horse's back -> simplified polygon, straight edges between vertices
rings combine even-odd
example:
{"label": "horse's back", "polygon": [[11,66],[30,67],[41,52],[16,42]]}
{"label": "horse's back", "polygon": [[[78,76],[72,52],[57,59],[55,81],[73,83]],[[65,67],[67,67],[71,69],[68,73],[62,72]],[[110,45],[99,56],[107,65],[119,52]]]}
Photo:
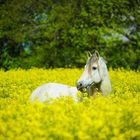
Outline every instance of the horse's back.
{"label": "horse's back", "polygon": [[44,84],[40,86],[32,92],[31,96],[30,97],[31,102],[33,102],[37,100],[38,101],[43,102],[47,100],[52,98],[53,99],[58,98],[56,97],[67,96],[75,97],[76,95],[77,90],[76,87],[71,87],[67,85],[55,83],[46,83],[48,84]]}
{"label": "horse's back", "polygon": [[45,101],[47,97],[44,95],[47,94],[49,86],[47,85],[49,84],[44,84],[40,86],[33,91],[30,97],[30,101],[32,102],[36,101],[36,100],[41,102]]}

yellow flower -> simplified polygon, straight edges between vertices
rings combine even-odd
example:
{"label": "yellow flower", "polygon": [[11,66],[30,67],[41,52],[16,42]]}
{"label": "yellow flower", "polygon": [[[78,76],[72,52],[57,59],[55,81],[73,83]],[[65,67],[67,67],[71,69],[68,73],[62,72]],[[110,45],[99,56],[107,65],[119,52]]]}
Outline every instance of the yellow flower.
{"label": "yellow flower", "polygon": [[[86,94],[82,102],[74,103],[72,99],[63,97],[55,100],[51,103],[47,101],[43,104],[36,102],[32,104],[29,100],[32,91],[36,88],[42,84],[49,82],[56,82],[70,85],[71,86],[75,86],[77,80],[80,76],[83,70],[81,69],[42,69],[32,68],[34,69],[26,70],[19,69],[17,70],[10,70],[6,72],[0,69],[0,140],[11,139],[9,140],[14,140],[18,139],[23,140],[31,139],[42,140],[51,140],[64,139],[71,140],[75,139],[84,140],[90,140],[94,139],[105,140],[111,139],[112,140],[137,139],[140,137],[139,133],[140,123],[140,113],[139,109],[140,103],[140,73],[133,71],[129,71],[122,69],[112,70],[111,68],[109,71],[112,87],[112,94],[108,96],[103,96],[98,92],[94,98],[88,98]],[[81,92],[77,92],[77,96],[81,99]]]}

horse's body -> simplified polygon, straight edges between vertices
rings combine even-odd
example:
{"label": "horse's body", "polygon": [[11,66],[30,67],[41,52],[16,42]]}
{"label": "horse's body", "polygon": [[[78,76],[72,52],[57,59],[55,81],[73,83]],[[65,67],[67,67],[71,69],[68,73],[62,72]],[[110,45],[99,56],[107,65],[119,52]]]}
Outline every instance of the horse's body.
{"label": "horse's body", "polygon": [[62,96],[68,96],[72,97],[75,102],[79,101],[78,100],[76,93],[77,95],[77,88],[75,87],[70,86],[62,84],[54,83],[47,83],[45,84],[44,84],[40,86],[32,92],[32,93],[30,97],[31,102],[37,101],[42,102],[43,102],[50,99],[55,99]]}
{"label": "horse's body", "polygon": [[96,91],[96,90],[101,91],[103,95],[107,95],[111,93],[111,84],[108,75],[107,67],[105,61],[102,57],[100,57],[98,52],[96,50],[94,54],[89,56],[87,63],[86,63],[84,71],[80,78],[77,82],[77,88],[62,84],[54,83],[49,83],[42,85],[33,91],[31,97],[30,95],[30,99],[32,102],[37,100],[41,102],[43,102],[52,98],[53,99],[63,96],[69,96],[73,98],[76,102],[78,101],[77,92],[79,89],[82,93],[85,88],[89,96],[93,96]]}

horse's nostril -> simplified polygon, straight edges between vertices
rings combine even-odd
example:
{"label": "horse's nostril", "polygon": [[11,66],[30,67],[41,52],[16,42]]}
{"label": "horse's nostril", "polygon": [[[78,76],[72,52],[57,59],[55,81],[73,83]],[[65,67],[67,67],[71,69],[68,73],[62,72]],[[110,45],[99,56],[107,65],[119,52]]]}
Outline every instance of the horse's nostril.
{"label": "horse's nostril", "polygon": [[80,89],[81,89],[83,85],[82,82],[77,82],[77,88]]}
{"label": "horse's nostril", "polygon": [[82,87],[82,83],[80,83],[79,86]]}

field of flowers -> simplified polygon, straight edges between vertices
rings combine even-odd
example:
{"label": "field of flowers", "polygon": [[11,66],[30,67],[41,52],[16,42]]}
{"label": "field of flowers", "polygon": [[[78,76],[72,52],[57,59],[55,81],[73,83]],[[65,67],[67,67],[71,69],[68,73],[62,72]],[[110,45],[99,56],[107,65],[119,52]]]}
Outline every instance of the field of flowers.
{"label": "field of flowers", "polygon": [[64,98],[56,100],[51,104],[46,103],[42,104],[37,102],[35,103],[30,103],[29,97],[34,89],[44,83],[51,82],[56,82],[70,85],[74,86],[82,71],[81,69],[55,69],[51,70],[39,69],[35,69],[25,70],[20,69],[16,70],[10,70],[6,72],[0,69],[0,140],[74,140],[140,140],[140,72],[128,71],[122,69],[114,70],[109,69],[109,73],[112,85],[113,90],[111,96],[103,97],[99,92],[96,96],[94,100],[89,98],[85,97],[83,102],[75,103],[69,98]]}

